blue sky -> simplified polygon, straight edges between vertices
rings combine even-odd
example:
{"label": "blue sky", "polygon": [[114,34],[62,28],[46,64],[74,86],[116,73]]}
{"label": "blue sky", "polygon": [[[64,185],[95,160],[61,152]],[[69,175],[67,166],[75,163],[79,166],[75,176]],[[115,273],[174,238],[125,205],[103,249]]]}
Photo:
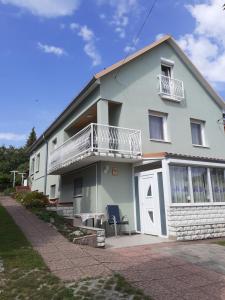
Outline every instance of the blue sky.
{"label": "blue sky", "polygon": [[146,0],[46,0],[0,0],[0,101],[1,105],[0,116],[0,144],[20,146],[24,144],[27,136],[34,125],[39,136],[95,73],[122,58],[128,53],[141,48],[150,43],[163,34],[169,33],[173,35],[180,45],[207,78],[221,96],[225,98],[225,13],[221,8],[224,0],[190,1],[158,0],[156,5],[138,40],[134,40],[149,7],[153,1]]}

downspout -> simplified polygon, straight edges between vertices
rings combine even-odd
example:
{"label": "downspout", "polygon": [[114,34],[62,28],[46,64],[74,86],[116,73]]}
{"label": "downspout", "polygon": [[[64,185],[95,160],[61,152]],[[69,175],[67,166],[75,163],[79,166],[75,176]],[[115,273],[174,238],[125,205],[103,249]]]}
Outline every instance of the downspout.
{"label": "downspout", "polygon": [[96,164],[96,214],[98,211],[98,170],[97,161]]}
{"label": "downspout", "polygon": [[43,133],[43,140],[45,141],[46,147],[46,156],[45,165],[45,169],[44,184],[44,193],[46,196],[47,186],[47,176],[48,160],[48,143],[46,139],[45,138],[45,137]]}

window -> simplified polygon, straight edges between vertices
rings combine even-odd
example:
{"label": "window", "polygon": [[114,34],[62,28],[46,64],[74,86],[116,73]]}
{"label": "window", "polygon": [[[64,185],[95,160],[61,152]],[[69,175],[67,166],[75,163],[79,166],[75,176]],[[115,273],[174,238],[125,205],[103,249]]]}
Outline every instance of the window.
{"label": "window", "polygon": [[151,183],[148,189],[147,196],[148,197],[152,197],[152,190]]}
{"label": "window", "polygon": [[165,141],[167,140],[166,133],[166,125],[167,117],[165,114],[155,113],[150,113],[149,116],[149,123],[150,139],[157,140]]}
{"label": "window", "polygon": [[171,66],[169,66],[161,64],[161,73],[163,76],[170,77],[171,79],[172,70]]}
{"label": "window", "polygon": [[50,188],[50,199],[55,199],[56,197],[56,185],[51,185]]}
{"label": "window", "polygon": [[171,189],[172,203],[190,203],[188,202],[197,203],[221,202],[225,202],[225,169],[219,168],[214,168],[194,166],[190,166],[170,165],[170,181]]}
{"label": "window", "polygon": [[191,170],[192,182],[193,190],[193,194],[194,202],[208,202],[210,201],[209,192],[208,182],[207,173],[207,168],[199,167],[192,167]]}
{"label": "window", "polygon": [[36,172],[39,172],[40,164],[40,152],[37,156],[36,161]]}
{"label": "window", "polygon": [[204,127],[205,123],[203,121],[199,121],[191,120],[191,130],[192,140],[192,144],[195,145],[203,146],[204,144]]}
{"label": "window", "polygon": [[55,150],[57,147],[57,138],[55,138],[52,142],[52,150]]}
{"label": "window", "polygon": [[35,160],[35,159],[36,158],[32,158],[31,163],[31,174],[35,173],[34,172]]}
{"label": "window", "polygon": [[83,192],[83,179],[81,178],[76,178],[74,181],[74,197],[78,197],[82,196]]}
{"label": "window", "polygon": [[225,200],[225,171],[224,169],[216,168],[214,169],[210,169],[211,181],[212,188],[213,200],[215,202],[224,202]]}
{"label": "window", "polygon": [[172,199],[172,203],[186,203],[190,202],[190,192],[188,176],[188,167],[186,166],[170,166],[170,177],[171,187]]}

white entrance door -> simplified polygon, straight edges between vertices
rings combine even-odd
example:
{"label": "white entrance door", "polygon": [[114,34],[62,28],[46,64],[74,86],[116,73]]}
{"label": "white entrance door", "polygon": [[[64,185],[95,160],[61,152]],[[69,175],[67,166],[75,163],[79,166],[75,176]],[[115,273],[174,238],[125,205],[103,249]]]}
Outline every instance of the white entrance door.
{"label": "white entrance door", "polygon": [[160,220],[159,201],[158,188],[157,177],[157,173],[155,172],[144,172],[140,174],[139,181],[139,193],[140,205],[141,227],[141,232],[144,233],[148,234],[157,235],[161,234],[160,229]]}

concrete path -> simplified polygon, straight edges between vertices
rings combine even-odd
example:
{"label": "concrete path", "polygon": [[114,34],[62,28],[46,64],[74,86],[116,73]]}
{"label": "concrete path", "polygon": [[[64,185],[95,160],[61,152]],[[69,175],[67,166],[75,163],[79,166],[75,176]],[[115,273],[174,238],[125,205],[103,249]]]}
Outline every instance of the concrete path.
{"label": "concrete path", "polygon": [[9,197],[2,197],[0,200],[1,204],[5,207],[30,241],[35,249],[39,252],[52,272],[63,280],[68,281],[72,281],[87,277],[105,276],[116,272],[121,274],[135,286],[143,289],[145,293],[157,300],[161,299],[166,300],[180,299],[203,300],[211,299],[220,300],[225,299],[225,248],[205,242],[197,243],[163,243],[133,247],[102,250],[89,247],[75,245],[69,242],[53,228],[39,219]]}

